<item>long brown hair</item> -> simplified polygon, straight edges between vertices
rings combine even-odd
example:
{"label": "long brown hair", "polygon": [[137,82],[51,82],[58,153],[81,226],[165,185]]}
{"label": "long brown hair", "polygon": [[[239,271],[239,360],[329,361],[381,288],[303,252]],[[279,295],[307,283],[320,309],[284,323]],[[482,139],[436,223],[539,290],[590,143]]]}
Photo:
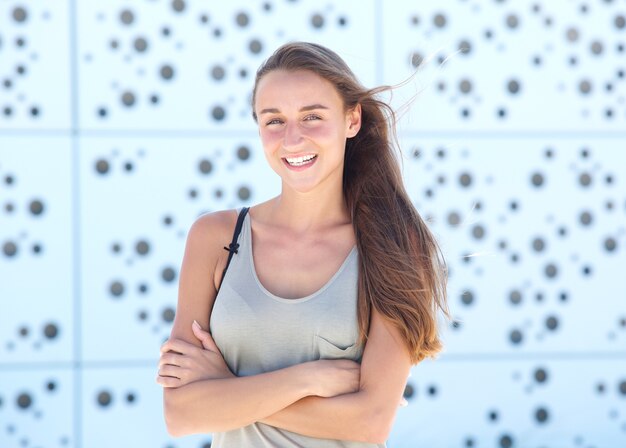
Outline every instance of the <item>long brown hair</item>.
{"label": "long brown hair", "polygon": [[252,116],[257,123],[254,107],[258,83],[263,76],[273,70],[308,70],[331,82],[343,100],[345,112],[360,104],[362,109],[361,127],[356,136],[347,139],[344,158],[343,193],[352,218],[359,254],[358,311],[359,343],[365,344],[369,330],[372,306],[401,331],[413,365],[427,357],[434,358],[443,348],[437,329],[437,310],[442,309],[446,317],[450,318],[447,302],[447,265],[435,238],[413,205],[405,189],[398,160],[401,160],[396,130],[396,113],[387,103],[377,98],[379,94],[394,88],[386,85],[368,89],[361,84],[345,62],[333,51],[318,44],[305,42],[290,42],[279,47],[258,69],[252,94]]}

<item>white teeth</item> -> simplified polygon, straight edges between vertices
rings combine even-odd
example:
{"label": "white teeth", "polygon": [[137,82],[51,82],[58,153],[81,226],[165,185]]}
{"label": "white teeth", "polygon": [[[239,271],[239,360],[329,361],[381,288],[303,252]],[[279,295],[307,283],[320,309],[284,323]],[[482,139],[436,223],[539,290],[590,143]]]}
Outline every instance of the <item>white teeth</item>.
{"label": "white teeth", "polygon": [[292,158],[286,158],[287,161],[292,165],[300,165],[304,164],[317,156],[315,155],[305,155],[307,156]]}

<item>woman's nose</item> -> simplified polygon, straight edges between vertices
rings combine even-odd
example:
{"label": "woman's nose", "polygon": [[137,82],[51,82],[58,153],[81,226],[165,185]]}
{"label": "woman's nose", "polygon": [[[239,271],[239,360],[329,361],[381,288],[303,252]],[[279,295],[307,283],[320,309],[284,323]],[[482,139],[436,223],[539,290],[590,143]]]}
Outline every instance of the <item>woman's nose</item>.
{"label": "woman's nose", "polygon": [[302,139],[301,131],[297,123],[287,123],[285,129],[284,133],[283,144],[285,147],[289,147],[296,146],[301,143]]}

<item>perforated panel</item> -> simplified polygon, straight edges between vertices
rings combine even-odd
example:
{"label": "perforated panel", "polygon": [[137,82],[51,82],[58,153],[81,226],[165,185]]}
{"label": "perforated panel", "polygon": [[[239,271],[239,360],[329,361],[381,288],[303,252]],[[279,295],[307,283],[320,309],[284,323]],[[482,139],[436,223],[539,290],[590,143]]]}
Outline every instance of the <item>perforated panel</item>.
{"label": "perforated panel", "polygon": [[438,361],[427,360],[413,368],[404,394],[410,405],[399,409],[388,447],[616,447],[626,444],[626,304],[625,253],[626,178],[624,87],[626,23],[623,1],[571,2],[448,1],[436,3],[365,1],[323,2],[282,0],[259,2],[91,2],[1,2],[0,9],[0,447],[210,447],[211,434],[171,438],[163,422],[161,389],[154,381],[160,343],[168,336],[175,312],[179,271],[187,230],[200,213],[259,203],[280,193],[280,181],[266,162],[250,112],[250,95],[257,67],[279,44],[294,39],[315,41],[338,51],[365,85],[397,84],[414,74],[409,83],[395,91],[391,103],[400,110],[409,98],[414,101],[399,123],[404,179],[415,205],[438,238],[450,268],[449,299],[455,323],[442,329],[445,349]]}

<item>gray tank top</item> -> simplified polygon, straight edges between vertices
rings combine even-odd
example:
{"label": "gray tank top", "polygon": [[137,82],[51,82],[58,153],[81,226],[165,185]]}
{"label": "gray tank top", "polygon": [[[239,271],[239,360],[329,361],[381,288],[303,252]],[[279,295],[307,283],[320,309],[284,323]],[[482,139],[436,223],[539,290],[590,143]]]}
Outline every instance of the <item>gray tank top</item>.
{"label": "gray tank top", "polygon": [[[210,319],[210,331],[229,368],[236,376],[248,376],[275,370],[304,362],[321,359],[351,359],[360,363],[364,347],[357,344],[358,334],[357,307],[358,253],[356,245],[329,281],[317,291],[307,296],[295,299],[280,298],[266,290],[257,277],[252,255],[250,213],[246,213],[238,240],[239,246],[238,251],[232,258],[215,300]],[[361,442],[314,438],[261,423],[254,423],[241,428],[213,434],[212,448],[297,447],[301,448],[330,447],[358,448],[369,447],[385,448],[387,444],[373,444]]]}

